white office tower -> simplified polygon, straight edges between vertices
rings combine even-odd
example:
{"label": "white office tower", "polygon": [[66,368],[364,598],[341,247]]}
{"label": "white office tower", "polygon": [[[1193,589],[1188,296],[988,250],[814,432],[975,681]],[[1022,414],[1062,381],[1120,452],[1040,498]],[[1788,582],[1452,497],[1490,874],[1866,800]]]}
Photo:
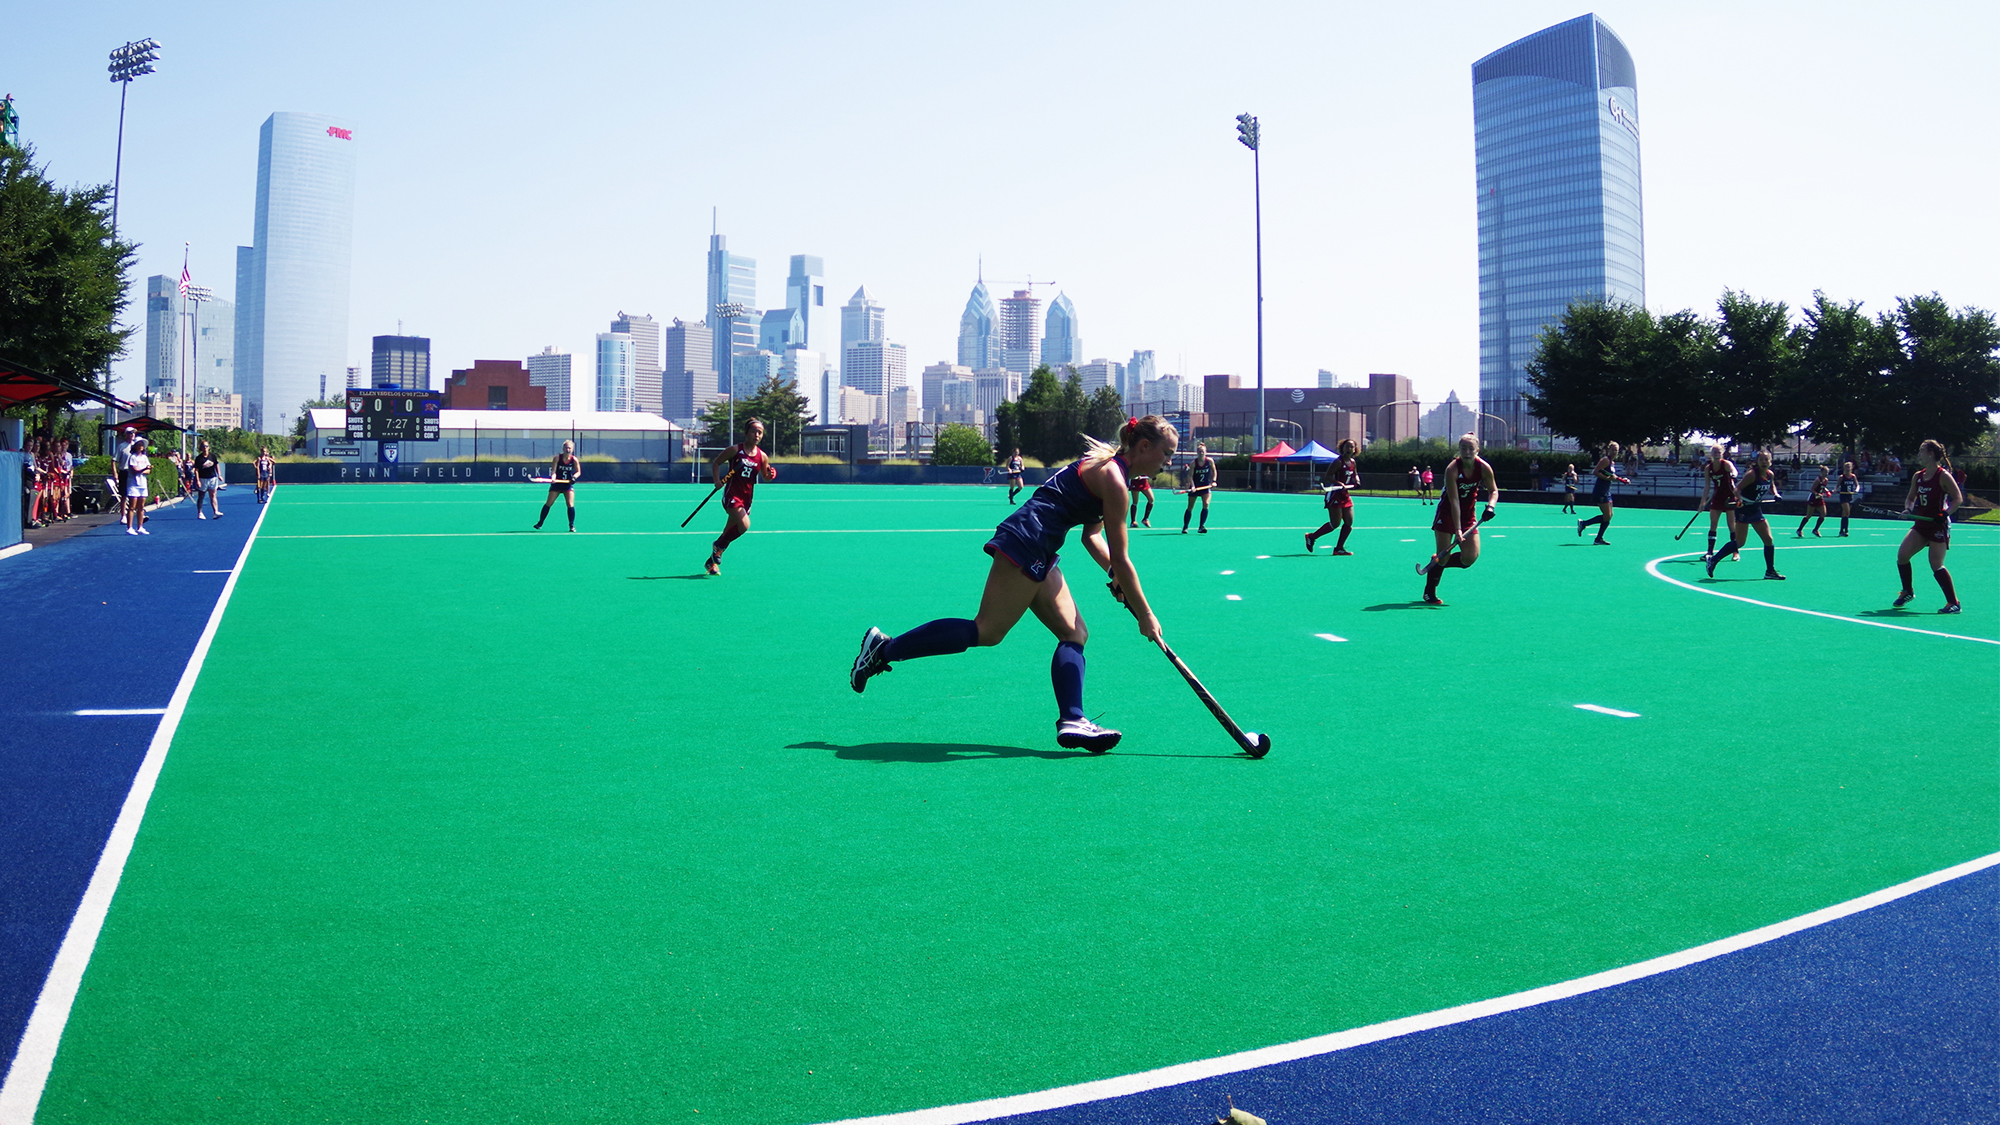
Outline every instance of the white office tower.
{"label": "white office tower", "polygon": [[637,316],[625,313],[621,310],[610,326],[610,332],[628,334],[633,340],[635,361],[633,376],[632,409],[640,412],[658,414],[662,411],[661,348],[660,326],[651,315]]}
{"label": "white office tower", "polygon": [[345,371],[356,163],[354,130],[347,120],[319,114],[281,112],[270,115],[260,130],[253,245],[238,248],[234,362],[236,390],[244,396],[245,428],[273,432],[298,417],[304,403],[317,397],[321,379]]}
{"label": "white office tower", "polygon": [[713,331],[707,323],[676,318],[666,332],[663,383],[663,417],[691,427],[704,409],[725,397],[718,372],[713,369]]}
{"label": "white office tower", "polygon": [[1325,369],[1319,369],[1317,373],[1318,379],[1317,386],[1321,389],[1331,389],[1337,386],[1337,377],[1332,371]]}
{"label": "white office tower", "polygon": [[907,360],[904,345],[875,340],[856,342],[845,349],[842,366],[842,382],[872,394],[883,394],[907,384]]}
{"label": "white office tower", "polygon": [[[869,295],[864,286],[858,288],[848,303],[842,309],[842,322],[841,341],[843,360],[848,349],[858,343],[880,343],[886,339],[886,314],[884,308]],[[849,378],[849,385],[861,386]]]}
{"label": "white office tower", "polygon": [[1000,403],[1017,401],[1022,390],[1022,374],[1005,368],[988,368],[975,371],[975,406],[991,418],[995,416]]}
{"label": "white office tower", "polygon": [[1141,385],[1136,399],[1128,409],[1137,414],[1154,413],[1161,414],[1178,411],[1203,411],[1201,384],[1187,382],[1176,376],[1168,375]]}
{"label": "white office tower", "polygon": [[792,347],[781,355],[778,371],[778,378],[808,400],[807,416],[811,418],[819,418],[824,400],[821,382],[826,366],[824,354],[801,347]]}
{"label": "white office tower", "polygon": [[571,411],[572,357],[570,353],[556,351],[553,346],[546,346],[540,353],[528,357],[523,361],[531,385],[544,388],[546,392],[547,409],[551,411]]}
{"label": "white office tower", "polygon": [[[970,367],[955,364],[937,363],[925,367],[921,373],[922,387],[922,405],[925,411],[936,411],[945,405],[945,386],[948,381],[957,380],[966,384],[968,397],[973,384],[974,372]],[[966,404],[971,405],[969,396]]]}
{"label": "white office tower", "polygon": [[604,412],[628,412],[632,410],[633,381],[636,368],[636,350],[631,336],[623,333],[600,333],[595,336],[596,354],[595,409]]}
{"label": "white office tower", "polygon": [[1103,388],[1110,388],[1116,391],[1118,386],[1125,378],[1125,366],[1101,357],[1075,367],[1085,392],[1090,395]]}
{"label": "white office tower", "polygon": [[790,259],[790,271],[787,279],[786,296],[786,308],[798,310],[801,320],[799,344],[811,347],[815,310],[824,308],[824,267],[821,257],[808,255],[793,255]]}

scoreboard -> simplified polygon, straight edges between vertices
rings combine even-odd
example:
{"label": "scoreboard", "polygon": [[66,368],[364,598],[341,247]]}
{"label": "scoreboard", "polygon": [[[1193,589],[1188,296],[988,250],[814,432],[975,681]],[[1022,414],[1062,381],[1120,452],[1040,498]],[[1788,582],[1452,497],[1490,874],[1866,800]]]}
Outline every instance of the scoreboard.
{"label": "scoreboard", "polygon": [[351,389],[346,392],[346,423],[348,439],[383,442],[422,441],[439,441],[441,396],[438,392],[383,389]]}

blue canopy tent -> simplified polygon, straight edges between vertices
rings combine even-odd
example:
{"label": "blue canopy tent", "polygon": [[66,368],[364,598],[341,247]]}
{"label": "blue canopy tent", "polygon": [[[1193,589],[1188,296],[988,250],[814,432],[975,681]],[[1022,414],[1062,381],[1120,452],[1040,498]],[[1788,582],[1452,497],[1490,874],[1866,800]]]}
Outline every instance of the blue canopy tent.
{"label": "blue canopy tent", "polygon": [[1331,463],[1338,459],[1338,454],[1325,448],[1316,441],[1309,441],[1306,445],[1288,454],[1279,456],[1273,459],[1281,465],[1298,464],[1309,465]]}

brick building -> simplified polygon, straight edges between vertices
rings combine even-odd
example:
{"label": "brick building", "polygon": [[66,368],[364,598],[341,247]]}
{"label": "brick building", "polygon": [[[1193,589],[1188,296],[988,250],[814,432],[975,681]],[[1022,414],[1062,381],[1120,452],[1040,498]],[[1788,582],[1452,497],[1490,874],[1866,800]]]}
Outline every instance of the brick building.
{"label": "brick building", "polygon": [[531,384],[529,372],[519,360],[476,360],[472,368],[453,370],[445,385],[443,408],[463,410],[516,410],[547,411],[547,388]]}

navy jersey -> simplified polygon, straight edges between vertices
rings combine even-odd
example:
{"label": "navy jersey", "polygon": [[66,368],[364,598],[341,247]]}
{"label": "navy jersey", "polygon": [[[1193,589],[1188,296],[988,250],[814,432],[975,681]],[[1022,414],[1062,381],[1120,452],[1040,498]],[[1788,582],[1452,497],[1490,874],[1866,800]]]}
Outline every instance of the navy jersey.
{"label": "navy jersey", "polygon": [[572,455],[568,456],[558,455],[552,462],[552,476],[555,481],[562,482],[572,482],[576,480],[580,470],[578,459]]}
{"label": "navy jersey", "polygon": [[1192,488],[1206,488],[1213,485],[1214,477],[1214,464],[1213,460],[1203,461],[1197,460],[1190,465],[1190,479]]}
{"label": "navy jersey", "polygon": [[[1062,468],[1046,480],[1000,525],[986,547],[990,552],[997,549],[1037,582],[1044,578],[1073,527],[1104,522],[1103,501],[1091,492],[1080,476],[1081,459]],[[1122,456],[1111,458],[1121,479],[1129,479],[1130,471]]]}

